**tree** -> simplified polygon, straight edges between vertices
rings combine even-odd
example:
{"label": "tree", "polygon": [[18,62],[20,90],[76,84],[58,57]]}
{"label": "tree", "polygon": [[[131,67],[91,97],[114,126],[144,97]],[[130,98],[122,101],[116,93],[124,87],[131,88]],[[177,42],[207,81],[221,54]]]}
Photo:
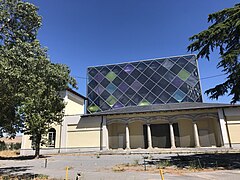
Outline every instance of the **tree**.
{"label": "tree", "polygon": [[54,123],[61,123],[63,115],[64,103],[60,93],[68,88],[68,86],[76,87],[76,80],[70,76],[70,69],[65,65],[52,63],[48,57],[46,48],[43,48],[40,43],[36,38],[38,30],[41,25],[41,18],[37,13],[38,9],[34,5],[18,0],[0,0],[0,37],[1,41],[0,46],[0,127],[0,133],[8,133],[11,137],[15,136],[16,132],[23,130],[25,134],[30,134],[35,150],[36,157],[39,157],[40,144],[43,143],[42,138],[48,131],[49,126]]}
{"label": "tree", "polygon": [[33,42],[36,38],[37,32],[41,25],[41,17],[37,13],[37,8],[31,4],[16,0],[0,0],[0,134],[2,137],[3,133],[8,133],[10,137],[15,137],[16,132],[20,131],[23,125],[16,113],[16,107],[18,107],[24,99],[27,92],[26,85],[27,84],[23,82],[28,82],[29,78],[25,75],[28,69],[30,69],[25,66],[31,66],[25,53],[27,52],[22,51],[18,52],[19,46],[24,43],[29,43]]}
{"label": "tree", "polygon": [[222,83],[215,86],[215,87],[208,90],[205,93],[210,96],[211,99],[217,99],[225,94],[232,95],[231,103],[235,103],[240,100],[240,4],[236,4],[233,8],[227,8],[215,13],[208,15],[208,22],[212,22],[212,25],[208,27],[208,29],[190,37],[190,40],[194,42],[188,46],[188,51],[198,51],[197,57],[205,58],[210,59],[209,54],[214,51],[219,51],[220,60],[217,66],[219,68],[223,68],[223,72],[227,75],[226,81]]}

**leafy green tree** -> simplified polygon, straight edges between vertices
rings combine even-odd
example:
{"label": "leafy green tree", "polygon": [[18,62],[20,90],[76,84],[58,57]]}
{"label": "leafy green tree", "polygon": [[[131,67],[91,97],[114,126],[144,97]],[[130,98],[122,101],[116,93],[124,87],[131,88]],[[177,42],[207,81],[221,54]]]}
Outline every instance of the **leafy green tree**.
{"label": "leafy green tree", "polygon": [[215,13],[209,15],[208,22],[213,23],[208,28],[208,29],[190,37],[190,40],[194,42],[188,46],[188,51],[198,51],[197,57],[206,58],[209,60],[209,56],[211,52],[215,51],[219,51],[220,60],[217,67],[224,69],[222,70],[227,76],[226,81],[206,91],[207,95],[210,95],[210,99],[217,99],[225,94],[232,95],[232,99],[231,103],[235,103],[240,100],[240,37],[240,4],[236,4],[233,8],[227,8]]}
{"label": "leafy green tree", "polygon": [[70,69],[65,65],[52,63],[48,57],[46,48],[43,48],[36,37],[41,24],[41,17],[37,14],[38,9],[32,4],[18,0],[0,0],[0,36],[1,40],[0,47],[0,133],[8,133],[12,138],[17,134],[15,133],[24,129],[24,134],[29,134],[33,142],[36,157],[39,157],[40,147],[44,135],[46,135],[51,124],[62,122],[63,112],[65,105],[60,93],[68,88],[69,86],[76,87],[76,80],[70,76]]}
{"label": "leafy green tree", "polygon": [[31,66],[26,55],[27,51],[17,51],[21,48],[18,46],[24,43],[30,43],[36,40],[37,32],[41,25],[41,17],[37,13],[37,8],[31,4],[16,0],[0,0],[0,133],[1,137],[4,133],[8,133],[10,137],[14,137],[18,131],[20,131],[23,125],[16,113],[16,107],[18,107],[24,99],[27,91],[26,86],[29,79],[25,74],[29,68],[26,68],[26,66]]}

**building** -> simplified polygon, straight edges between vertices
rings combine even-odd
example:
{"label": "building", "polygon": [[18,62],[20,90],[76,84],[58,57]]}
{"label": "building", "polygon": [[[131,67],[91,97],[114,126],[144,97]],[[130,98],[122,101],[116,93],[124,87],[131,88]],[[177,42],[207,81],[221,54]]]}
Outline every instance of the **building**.
{"label": "building", "polygon": [[[64,120],[61,125],[53,126],[47,138],[52,142],[49,146],[41,148],[42,153],[47,153],[93,151],[117,149],[124,149],[128,150],[139,149],[185,148],[206,147],[231,147],[236,148],[240,147],[240,136],[237,134],[240,129],[240,105],[209,103],[202,102],[202,96],[197,61],[194,55],[186,55],[184,56],[172,57],[126,63],[92,67],[88,67],[88,86],[87,90],[88,100],[85,115],[84,112],[84,97],[69,89],[65,95],[66,107]],[[32,152],[31,147],[31,142],[28,137],[24,135],[21,154],[29,154]]]}
{"label": "building", "polygon": [[[47,138],[49,142],[45,145],[41,147],[41,149],[40,153],[44,154],[55,153],[65,152],[67,149],[67,147],[75,147],[76,143],[76,139],[80,138],[76,137],[74,131],[70,130],[73,125],[77,124],[80,118],[80,115],[84,114],[84,106],[86,98],[80,94],[76,92],[71,89],[67,89],[67,90],[61,93],[62,96],[66,105],[64,112],[65,112],[65,115],[62,123],[58,125],[51,125]],[[22,155],[34,155],[34,152],[32,148],[32,143],[29,135],[24,134],[22,137],[22,141],[20,153]]]}
{"label": "building", "polygon": [[88,113],[91,113],[131,106],[142,106],[156,104],[161,104],[185,102],[202,102],[201,92],[197,62],[195,55],[185,55],[187,56],[172,57],[139,61],[101,66],[91,67],[88,68],[88,83],[87,87],[88,103]]}

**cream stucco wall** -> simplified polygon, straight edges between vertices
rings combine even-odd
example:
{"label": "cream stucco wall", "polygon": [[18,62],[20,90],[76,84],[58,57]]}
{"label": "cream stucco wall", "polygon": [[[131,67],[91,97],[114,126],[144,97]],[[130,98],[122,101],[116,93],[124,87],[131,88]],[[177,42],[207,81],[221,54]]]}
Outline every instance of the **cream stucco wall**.
{"label": "cream stucco wall", "polygon": [[125,124],[121,123],[112,123],[114,124],[110,124],[108,125],[109,139],[109,147],[112,148],[125,148],[126,143],[125,128]]}
{"label": "cream stucco wall", "polygon": [[[73,92],[65,91],[67,92],[62,92],[61,94],[63,97],[66,104],[65,109],[65,114],[66,116],[70,116],[78,114],[83,114],[84,112],[84,99],[72,93]],[[63,132],[62,131],[62,125],[65,124],[67,124],[67,122],[64,122],[65,120],[67,118],[64,118],[64,121],[63,120],[62,124],[53,124],[49,126],[53,128],[56,130],[55,144],[55,148],[60,148],[61,145],[62,147],[60,140],[61,142],[61,133],[65,133]],[[23,135],[22,140],[22,144],[21,149],[32,149],[32,142],[29,138],[31,137],[28,135]],[[40,147],[43,148],[53,148],[46,145],[44,145]],[[48,137],[43,137],[43,141],[45,138],[47,141]]]}
{"label": "cream stucco wall", "polygon": [[[226,122],[227,120],[227,127],[229,134],[230,141],[232,145],[232,147],[240,147],[240,115],[240,107],[235,107],[237,108],[230,108],[224,109],[225,117]],[[239,146],[234,146],[237,145]]]}
{"label": "cream stucco wall", "polygon": [[191,120],[187,119],[182,119],[177,121],[178,123],[179,131],[180,147],[194,147],[193,129],[193,125]]}
{"label": "cream stucco wall", "polygon": [[74,147],[99,147],[100,145],[100,128],[81,128],[77,128],[77,125],[70,125],[72,126],[68,126],[67,139],[67,147],[71,148]]}
{"label": "cream stucco wall", "polygon": [[214,129],[214,121],[218,121],[215,119],[209,119],[203,118],[205,119],[201,119],[197,121],[198,131],[199,135],[200,145],[203,147],[207,147],[216,146],[215,132]]}
{"label": "cream stucco wall", "polygon": [[141,122],[134,122],[129,124],[130,138],[130,148],[134,149],[139,148],[144,148],[144,144],[143,127],[143,122],[139,121]]}
{"label": "cream stucco wall", "polygon": [[91,117],[87,118],[80,118],[78,124],[69,124],[67,127],[67,134],[66,145],[71,148],[74,147],[100,147],[100,134],[101,130],[100,126],[101,122],[101,118],[97,117]]}
{"label": "cream stucco wall", "polygon": [[66,104],[65,111],[65,115],[71,115],[80,114],[84,114],[84,100],[81,98],[73,94],[74,93],[67,92],[67,97],[66,99],[68,100],[65,100]]}
{"label": "cream stucco wall", "polygon": [[240,144],[240,123],[238,124],[230,124],[228,125],[230,138],[231,138],[231,143],[234,144]]}

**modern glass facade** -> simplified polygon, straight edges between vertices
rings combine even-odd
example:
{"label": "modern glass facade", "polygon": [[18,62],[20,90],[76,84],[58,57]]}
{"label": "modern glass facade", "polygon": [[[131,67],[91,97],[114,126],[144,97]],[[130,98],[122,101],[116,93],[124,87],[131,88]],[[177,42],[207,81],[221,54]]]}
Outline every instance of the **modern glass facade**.
{"label": "modern glass facade", "polygon": [[130,106],[141,106],[155,104],[177,103],[182,102],[202,102],[202,98],[199,77],[196,57],[193,55],[187,55],[185,56],[173,57],[125,63],[102,66],[90,67],[88,69],[88,79],[87,90],[88,102],[87,109],[88,113],[92,113]]}

